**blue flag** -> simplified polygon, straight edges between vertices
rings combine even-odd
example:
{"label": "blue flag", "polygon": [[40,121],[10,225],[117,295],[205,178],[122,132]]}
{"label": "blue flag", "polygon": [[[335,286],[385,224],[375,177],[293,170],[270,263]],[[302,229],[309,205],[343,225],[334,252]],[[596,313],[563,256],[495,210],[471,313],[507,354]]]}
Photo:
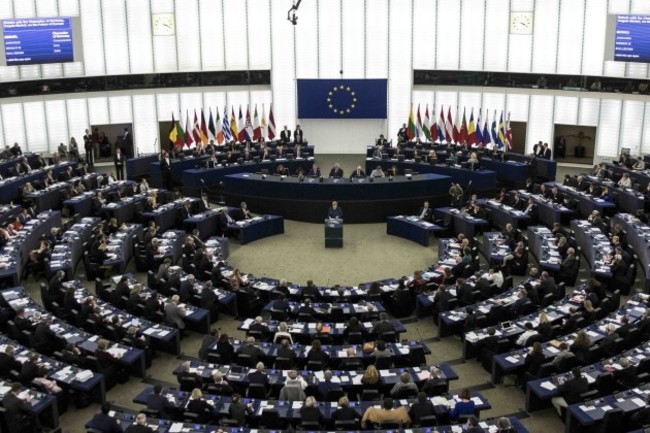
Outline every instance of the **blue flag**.
{"label": "blue flag", "polygon": [[501,146],[497,131],[496,112],[497,111],[495,111],[492,124],[491,125],[491,133],[492,141],[499,149]]}
{"label": "blue flag", "polygon": [[387,79],[297,79],[298,99],[298,118],[326,118],[349,119],[374,118],[381,119],[387,118]]}

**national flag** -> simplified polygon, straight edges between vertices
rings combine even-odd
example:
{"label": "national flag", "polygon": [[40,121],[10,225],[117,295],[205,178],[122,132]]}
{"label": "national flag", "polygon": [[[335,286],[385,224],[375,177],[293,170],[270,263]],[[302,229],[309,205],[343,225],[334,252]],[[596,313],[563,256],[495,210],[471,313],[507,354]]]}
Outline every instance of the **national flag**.
{"label": "national flag", "polygon": [[253,140],[257,141],[261,136],[261,128],[257,109],[257,105],[256,103],[255,108],[253,120]]}
{"label": "national flag", "polygon": [[[216,128],[214,123],[213,116],[210,108],[209,107],[208,133],[208,139],[209,141],[213,141],[215,140],[217,135],[217,131],[220,131],[220,128]],[[218,110],[217,108],[217,112],[218,114]],[[217,113],[217,117],[218,119],[218,115]]]}
{"label": "national flag", "polygon": [[263,137],[265,136],[263,135],[268,133],[268,125],[266,119],[265,111],[265,107],[263,103],[262,105],[262,115],[260,123],[260,136]]}
{"label": "national flag", "polygon": [[506,140],[506,136],[505,125],[503,116],[503,112],[502,110],[500,117],[498,128],[498,137],[502,147],[507,145]]}
{"label": "national flag", "polygon": [[446,137],[446,128],[444,114],[444,109],[442,105],[441,108],[440,116],[437,123],[437,134],[438,140],[441,144],[445,141]]}
{"label": "national flag", "polygon": [[207,125],[205,120],[204,111],[202,107],[201,109],[201,119],[200,132],[200,136],[202,144],[207,144],[208,142],[208,134]]}
{"label": "national flag", "polygon": [[453,133],[452,137],[454,142],[457,143],[460,141],[460,127],[459,110],[457,106],[457,109],[455,119],[453,125]]}
{"label": "national flag", "polygon": [[[445,126],[445,138],[447,142],[451,143],[452,140],[454,136],[454,130],[453,121],[451,113],[451,105],[448,110],[447,117],[444,124]],[[441,109],[442,111],[442,107],[441,105]]]}
{"label": "national flag", "polygon": [[420,138],[419,137],[422,130],[422,123],[420,111],[420,104],[418,104],[416,122],[416,137]]}
{"label": "national flag", "polygon": [[239,142],[244,142],[246,139],[246,133],[245,129],[246,127],[245,120],[240,104],[239,109],[239,113],[237,125],[238,129],[238,133],[237,137]]}
{"label": "national flag", "polygon": [[510,113],[509,111],[507,118],[505,130],[506,144],[506,151],[510,151],[512,148],[512,132],[510,122]]}
{"label": "national flag", "polygon": [[198,145],[201,141],[201,134],[199,121],[197,115],[196,109],[194,109],[194,117],[192,134],[194,142]]}
{"label": "national flag", "polygon": [[253,125],[251,119],[250,107],[248,106],[247,105],[246,119],[245,128],[245,132],[246,140],[251,140],[253,139],[254,131]]}
{"label": "national flag", "polygon": [[484,121],[483,130],[482,134],[483,138],[482,143],[485,148],[491,141],[490,136],[488,125],[487,115]]}
{"label": "national flag", "polygon": [[476,126],[476,144],[480,146],[481,147],[483,147],[483,136],[481,128],[481,111],[479,111],[479,113],[477,117]]}
{"label": "national flag", "polygon": [[269,140],[273,140],[276,136],[276,127],[273,113],[272,108],[272,103],[270,106],[270,110],[268,126],[268,135]]}
{"label": "national flag", "polygon": [[[228,117],[227,108],[226,106],[224,109],[224,114],[222,126],[221,131],[221,136],[223,137],[223,141],[217,141],[221,144],[224,141],[229,142],[232,138],[230,125]],[[219,114],[217,110],[217,120]]]}
{"label": "national flag", "polygon": [[189,147],[191,146],[193,142],[192,137],[192,130],[190,122],[189,112],[190,111],[186,110],[186,118],[185,139],[185,144]]}
{"label": "national flag", "polygon": [[184,146],[185,140],[185,131],[183,130],[182,121],[182,114],[181,116],[179,112],[179,119],[177,122],[176,120],[178,133],[175,143],[177,147],[181,148]]}
{"label": "national flag", "polygon": [[422,126],[423,130],[423,133],[426,138],[427,142],[431,141],[431,137],[432,135],[430,127],[430,119],[429,115],[428,104],[427,104],[425,112],[424,121]]}
{"label": "national flag", "polygon": [[413,139],[416,135],[416,128],[413,110],[413,106],[411,105],[408,121],[408,127],[406,132],[409,140]]}
{"label": "national flag", "polygon": [[467,123],[466,118],[466,110],[464,107],[462,121],[460,128],[459,135],[459,141],[462,145],[463,144],[467,141],[468,131]]}
{"label": "national flag", "polygon": [[493,121],[491,125],[491,132],[492,144],[498,148],[502,147],[500,146],[497,130],[496,113],[496,109],[494,112]]}
{"label": "national flag", "polygon": [[230,123],[231,139],[237,141],[238,139],[238,133],[237,118],[234,111],[234,106],[232,106],[231,109]]}
{"label": "national flag", "polygon": [[469,145],[473,145],[477,144],[476,128],[474,120],[473,112],[473,108],[472,108],[468,127],[467,132],[467,141]]}
{"label": "national flag", "polygon": [[178,131],[177,124],[174,117],[174,113],[172,111],[171,129],[170,127],[169,135],[169,139],[171,146],[175,145],[176,141],[178,138]]}

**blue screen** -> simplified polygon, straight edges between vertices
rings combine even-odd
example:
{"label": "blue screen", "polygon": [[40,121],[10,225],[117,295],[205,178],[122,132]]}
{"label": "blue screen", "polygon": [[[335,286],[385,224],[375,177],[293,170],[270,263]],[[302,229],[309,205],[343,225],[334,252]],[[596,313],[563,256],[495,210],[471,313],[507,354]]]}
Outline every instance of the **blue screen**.
{"label": "blue screen", "polygon": [[10,19],[2,21],[5,56],[7,66],[73,62],[73,39],[70,18],[53,17],[55,18]]}
{"label": "blue screen", "polygon": [[650,15],[617,15],[616,22],[614,46],[614,61],[650,63]]}

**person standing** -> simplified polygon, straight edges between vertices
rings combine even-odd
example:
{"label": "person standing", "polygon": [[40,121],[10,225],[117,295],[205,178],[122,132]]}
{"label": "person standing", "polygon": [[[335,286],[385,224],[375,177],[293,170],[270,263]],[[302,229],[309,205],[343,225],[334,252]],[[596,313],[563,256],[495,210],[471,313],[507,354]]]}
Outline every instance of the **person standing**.
{"label": "person standing", "polygon": [[331,206],[328,211],[328,218],[333,219],[339,220],[343,218],[343,214],[342,210],[338,205],[337,201],[333,201]]}
{"label": "person standing", "polygon": [[164,149],[161,158],[160,163],[163,183],[163,187],[169,191],[171,190],[171,181],[172,183],[171,174],[171,159],[168,152]]}
{"label": "person standing", "polygon": [[114,158],[114,163],[117,175],[117,179],[120,180],[124,180],[124,165],[125,159],[124,155],[119,147],[117,147],[115,151]]}
{"label": "person standing", "polygon": [[90,165],[90,166],[94,166],[94,149],[92,136],[87,128],[83,137],[86,163]]}

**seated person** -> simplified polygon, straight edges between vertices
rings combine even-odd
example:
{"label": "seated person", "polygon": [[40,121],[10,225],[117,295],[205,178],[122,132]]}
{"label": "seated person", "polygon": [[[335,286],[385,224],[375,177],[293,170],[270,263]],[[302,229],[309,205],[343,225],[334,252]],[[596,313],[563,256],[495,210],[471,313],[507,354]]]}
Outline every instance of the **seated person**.
{"label": "seated person", "polygon": [[462,415],[473,415],[475,411],[475,404],[470,397],[470,393],[469,389],[463,389],[459,395],[459,400],[452,409],[449,405],[449,414],[452,420],[457,420]]}
{"label": "seated person", "polygon": [[427,399],[427,394],[424,392],[419,392],[417,396],[417,401],[411,404],[409,411],[409,415],[415,425],[419,425],[422,417],[435,416],[436,414],[435,409],[431,401]]}
{"label": "seated person", "polygon": [[409,395],[413,394],[414,395],[418,393],[418,389],[415,383],[411,380],[411,376],[409,372],[403,372],[399,377],[399,381],[395,383],[393,387],[390,392],[391,397],[400,397],[402,393]]}
{"label": "seated person", "polygon": [[395,423],[403,425],[411,423],[411,419],[408,413],[406,406],[401,406],[395,410],[394,406],[393,399],[389,398],[385,398],[380,409],[373,406],[367,408],[361,420],[361,427],[364,429],[368,427],[368,423],[380,424],[383,423]]}

